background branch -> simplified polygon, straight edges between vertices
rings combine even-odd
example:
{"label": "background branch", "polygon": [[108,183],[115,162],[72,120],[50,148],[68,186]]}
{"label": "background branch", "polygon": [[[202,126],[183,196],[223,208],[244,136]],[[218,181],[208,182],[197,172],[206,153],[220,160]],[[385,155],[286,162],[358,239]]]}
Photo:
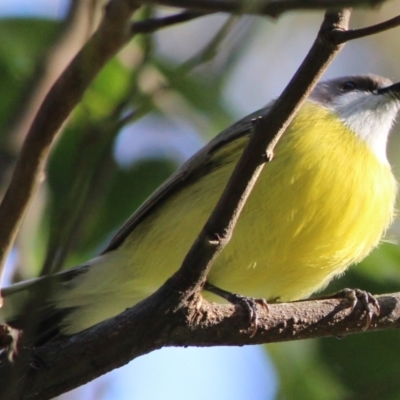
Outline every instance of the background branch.
{"label": "background branch", "polygon": [[337,9],[347,7],[375,7],[385,2],[387,0],[294,0],[279,0],[275,1],[267,0],[261,0],[248,2],[241,0],[139,0],[138,3],[145,4],[156,4],[169,6],[204,12],[224,12],[242,14],[249,14],[262,15],[276,17],[288,11],[299,10],[318,10]]}
{"label": "background branch", "polygon": [[101,14],[101,7],[100,0],[93,2],[83,2],[79,0],[72,0],[66,19],[62,24],[58,37],[52,45],[42,63],[38,68],[38,73],[31,77],[31,88],[25,95],[25,104],[21,104],[22,112],[18,107],[13,125],[10,130],[9,136],[16,151],[19,150],[36,115],[40,106],[51,87],[66,67],[81,48],[97,26],[99,14]]}
{"label": "background branch", "polygon": [[131,30],[132,35],[140,33],[146,34],[147,33],[151,33],[163,28],[180,23],[185,22],[207,15],[207,13],[188,11],[183,12],[170,16],[159,18],[151,18],[141,21],[134,22],[132,25]]}
{"label": "background branch", "polygon": [[29,80],[25,84],[24,93],[11,111],[3,135],[5,139],[1,149],[0,162],[0,197],[2,198],[7,186],[19,151],[26,136],[28,130],[46,94],[62,71],[82,46],[94,28],[94,18],[99,12],[98,2],[84,2],[77,0],[73,0],[70,4],[66,18],[60,25],[53,40],[47,46],[43,43],[42,57]]}

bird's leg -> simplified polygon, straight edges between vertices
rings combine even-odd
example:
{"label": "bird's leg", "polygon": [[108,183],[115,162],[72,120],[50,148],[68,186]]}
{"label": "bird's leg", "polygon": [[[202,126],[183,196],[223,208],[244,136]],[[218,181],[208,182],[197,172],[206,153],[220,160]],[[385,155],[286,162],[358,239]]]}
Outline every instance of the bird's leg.
{"label": "bird's leg", "polygon": [[213,285],[208,282],[206,282],[203,289],[208,291],[218,296],[223,298],[232,304],[237,305],[245,309],[249,316],[249,321],[252,329],[251,338],[256,334],[258,326],[258,320],[256,306],[258,304],[264,307],[269,312],[268,302],[264,299],[257,299],[240,295],[235,293],[228,292]]}

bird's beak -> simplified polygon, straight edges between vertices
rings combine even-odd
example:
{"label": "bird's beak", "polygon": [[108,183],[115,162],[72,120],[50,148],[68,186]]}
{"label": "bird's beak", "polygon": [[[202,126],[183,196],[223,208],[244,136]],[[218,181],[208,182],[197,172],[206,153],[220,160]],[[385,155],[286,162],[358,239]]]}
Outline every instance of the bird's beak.
{"label": "bird's beak", "polygon": [[379,95],[389,93],[391,94],[399,100],[400,100],[400,82],[394,84],[393,85],[378,89],[375,93]]}

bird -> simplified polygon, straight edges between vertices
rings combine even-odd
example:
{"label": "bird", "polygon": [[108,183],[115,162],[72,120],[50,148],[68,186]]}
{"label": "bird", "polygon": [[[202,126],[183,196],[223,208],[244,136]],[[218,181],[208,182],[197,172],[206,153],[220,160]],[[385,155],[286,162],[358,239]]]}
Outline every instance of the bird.
{"label": "bird", "polygon": [[[394,218],[397,184],[386,155],[388,137],[400,106],[400,83],[393,84],[389,79],[371,74],[335,78],[318,83],[286,130],[275,149],[273,160],[264,168],[243,209],[230,241],[216,260],[208,276],[202,296],[212,301],[226,302],[221,293],[236,293],[249,298],[264,299],[268,302],[286,302],[304,299],[325,288],[332,279],[341,275],[352,265],[361,261],[379,244]],[[38,320],[37,340],[44,342],[60,335],[74,335],[117,315],[155,292],[179,267],[217,202],[251,134],[254,118],[265,117],[270,111],[272,103],[240,120],[219,134],[187,161],[138,208],[99,255],[80,266],[48,276],[18,283],[2,290],[4,305],[0,310],[0,322],[19,332],[24,330],[24,310],[34,294],[45,288],[45,299],[39,308],[31,311]]]}

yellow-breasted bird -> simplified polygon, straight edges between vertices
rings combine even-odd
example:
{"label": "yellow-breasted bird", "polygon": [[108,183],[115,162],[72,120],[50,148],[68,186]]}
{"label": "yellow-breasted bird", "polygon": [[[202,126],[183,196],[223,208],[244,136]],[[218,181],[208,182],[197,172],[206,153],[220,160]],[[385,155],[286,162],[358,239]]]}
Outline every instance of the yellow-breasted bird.
{"label": "yellow-breasted bird", "polygon": [[[230,242],[217,259],[208,277],[208,288],[212,291],[214,287],[227,291],[270,301],[290,301],[305,298],[326,286],[332,278],[341,274],[351,265],[360,261],[378,244],[393,219],[397,185],[386,156],[387,139],[400,105],[400,83],[394,84],[382,77],[367,75],[340,78],[319,83],[290,125],[275,149],[274,159],[264,169],[242,212]],[[4,290],[4,306],[0,311],[0,321],[18,329],[23,328],[24,317],[21,313],[31,296],[32,288],[38,291],[47,280],[47,299],[42,310],[37,310],[39,318],[43,318],[38,335],[47,338],[58,333],[72,335],[114,316],[148,296],[164,283],[179,267],[216,203],[249,138],[252,118],[269,113],[268,106],[243,119],[221,133],[190,159],[143,203],[117,234],[101,255],[80,266],[49,277],[20,283]]]}

